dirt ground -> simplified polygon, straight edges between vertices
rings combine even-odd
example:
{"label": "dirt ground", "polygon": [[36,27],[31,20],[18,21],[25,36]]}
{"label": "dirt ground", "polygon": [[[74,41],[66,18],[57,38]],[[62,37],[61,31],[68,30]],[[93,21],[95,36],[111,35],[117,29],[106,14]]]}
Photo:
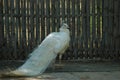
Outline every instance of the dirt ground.
{"label": "dirt ground", "polygon": [[24,77],[16,78],[12,77],[14,78],[7,77],[9,78],[0,78],[0,80],[120,80],[120,71],[114,71],[116,72],[111,71],[113,72],[61,72],[49,73],[45,73],[39,76],[35,77],[27,77],[26,78]]}
{"label": "dirt ground", "polygon": [[[71,63],[65,63],[67,62],[60,64],[56,64],[55,66],[55,70],[51,71],[50,69],[49,71],[50,67],[47,71],[46,69],[46,72],[39,76],[33,77],[8,77],[0,78],[0,80],[120,80],[120,64],[119,62],[115,63],[117,62],[91,62],[91,63],[89,62],[85,63],[87,62],[77,63],[79,62],[75,63],[77,62]],[[0,62],[0,73],[3,73],[7,68],[8,71],[9,67],[11,70],[14,66],[16,68],[17,65],[17,67],[24,63],[8,62]],[[18,64],[15,66],[14,64]],[[5,67],[6,69],[4,69]]]}
{"label": "dirt ground", "polygon": [[55,80],[120,80],[120,72],[72,72],[68,73],[54,73],[46,74],[42,75],[43,79],[43,80],[47,80],[45,79],[44,78],[48,76],[49,77],[54,79]]}

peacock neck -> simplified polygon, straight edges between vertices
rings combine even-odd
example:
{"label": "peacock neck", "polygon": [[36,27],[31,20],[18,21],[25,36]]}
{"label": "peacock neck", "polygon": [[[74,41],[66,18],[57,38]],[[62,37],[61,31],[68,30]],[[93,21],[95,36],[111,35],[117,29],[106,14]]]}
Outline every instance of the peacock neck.
{"label": "peacock neck", "polygon": [[70,33],[68,29],[66,29],[60,28],[60,32],[66,32],[68,35]]}

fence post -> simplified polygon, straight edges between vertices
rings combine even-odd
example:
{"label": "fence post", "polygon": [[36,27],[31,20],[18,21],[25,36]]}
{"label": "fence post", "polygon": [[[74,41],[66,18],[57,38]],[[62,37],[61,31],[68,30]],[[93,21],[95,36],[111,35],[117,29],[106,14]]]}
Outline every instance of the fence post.
{"label": "fence post", "polygon": [[114,3],[114,32],[115,44],[115,48],[118,49],[119,49],[120,45],[119,38],[120,40],[119,33],[119,0],[115,0]]}
{"label": "fence post", "polygon": [[114,54],[115,54],[115,59],[117,59],[118,61],[119,57],[118,55],[120,55],[120,49],[119,51],[120,45],[120,41],[118,40],[120,40],[119,27],[120,27],[119,24],[119,0],[115,0],[114,3],[114,37],[115,41],[114,39],[115,43],[115,50],[116,50]]}
{"label": "fence post", "polygon": [[3,42],[4,35],[4,31],[3,28],[4,30],[3,21],[3,0],[0,0],[0,48],[2,46]]}

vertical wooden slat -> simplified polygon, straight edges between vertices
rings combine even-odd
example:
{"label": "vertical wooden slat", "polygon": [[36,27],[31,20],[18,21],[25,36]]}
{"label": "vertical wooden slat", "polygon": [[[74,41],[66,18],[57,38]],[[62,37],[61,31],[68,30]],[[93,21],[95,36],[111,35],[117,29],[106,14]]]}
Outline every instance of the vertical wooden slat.
{"label": "vertical wooden slat", "polygon": [[46,20],[47,32],[48,35],[50,32],[50,0],[46,0],[46,18],[47,16]]}
{"label": "vertical wooden slat", "polygon": [[[10,51],[9,46],[10,41],[10,37],[9,24],[9,14],[8,16],[9,12],[8,5],[8,0],[4,0],[5,13],[5,24],[6,34],[7,44],[6,42],[8,51]],[[6,56],[4,55],[5,58],[7,58],[7,56],[11,55],[8,53]]]}
{"label": "vertical wooden slat", "polygon": [[[109,29],[108,23],[109,25],[108,19],[108,15],[109,11],[108,8],[109,10],[108,3],[109,0],[106,0],[105,3],[104,11],[105,9],[104,14],[105,12],[105,20],[104,18],[105,23],[104,21],[105,25],[104,23],[106,35],[105,48],[106,46],[105,51],[106,59],[109,59],[109,32],[108,34],[110,27]],[[106,11],[106,9],[107,9],[107,10]]]}
{"label": "vertical wooden slat", "polygon": [[62,20],[65,20],[65,0],[61,0],[61,8],[62,16]]}
{"label": "vertical wooden slat", "polygon": [[94,58],[92,57],[94,57],[94,46],[96,37],[95,39],[96,35],[95,31],[96,32],[95,19],[95,0],[92,0],[92,40],[91,45],[92,43],[91,47],[92,49],[92,53],[90,57]]}
{"label": "vertical wooden slat", "polygon": [[104,0],[102,0],[102,43],[101,44],[102,46],[103,58],[105,58],[105,33],[104,20]]}
{"label": "vertical wooden slat", "polygon": [[18,33],[19,30],[18,29],[20,25],[20,4],[18,0],[16,0],[16,5],[17,3],[16,8],[15,12],[16,10],[16,16],[17,14],[16,19],[16,41],[17,49],[16,51],[17,53],[18,58],[20,54],[21,55],[19,50],[21,50],[17,48],[19,48],[19,31]]}
{"label": "vertical wooden slat", "polygon": [[87,59],[87,55],[88,43],[87,30],[87,9],[86,8],[88,4],[87,5],[87,0],[82,1],[84,2],[84,8],[83,13],[85,14],[83,18],[83,22],[84,26],[83,24],[84,29],[83,27],[84,39],[84,52],[85,50],[84,54],[84,58]]}
{"label": "vertical wooden slat", "polygon": [[112,31],[114,26],[113,23],[113,0],[110,0],[109,3],[109,17],[108,21],[109,19],[109,24],[108,24],[110,29],[109,30],[109,40],[110,38],[109,42],[110,48],[109,46],[110,54],[110,58],[113,59],[114,50],[113,41],[113,31]]}
{"label": "vertical wooden slat", "polygon": [[67,7],[67,23],[70,23],[70,0],[65,1],[68,3],[66,3]]}
{"label": "vertical wooden slat", "polygon": [[45,22],[44,9],[44,0],[41,0],[41,42],[45,37]]}
{"label": "vertical wooden slat", "polygon": [[80,0],[77,0],[76,2],[76,6],[77,14],[76,12],[77,18],[77,29],[76,27],[77,31],[76,29],[77,33],[76,35],[77,39],[77,57],[80,58],[81,54],[80,56],[80,51],[79,51],[81,44],[80,45],[81,37],[80,39],[81,35],[80,37],[81,33],[81,27],[80,22],[81,24],[80,19]]}
{"label": "vertical wooden slat", "polygon": [[30,46],[31,49],[34,48],[34,42],[35,44],[34,39],[34,0],[30,0],[30,30],[31,38],[30,43],[31,41]]}
{"label": "vertical wooden slat", "polygon": [[2,46],[4,42],[3,41],[4,35],[4,31],[3,18],[3,0],[0,0],[0,47],[2,47]]}
{"label": "vertical wooden slat", "polygon": [[[119,32],[118,36],[120,36],[120,14],[120,10],[119,10],[118,11],[118,18],[119,16],[118,23],[119,28],[118,31],[119,29],[118,33]],[[120,49],[118,49],[118,56],[120,56]],[[120,4],[120,1],[118,0],[118,3]],[[119,4],[118,6],[118,10],[119,8],[120,6]],[[120,41],[120,37],[119,38],[118,40]],[[120,42],[119,43],[119,48],[120,46]],[[120,57],[119,58],[120,60]]]}
{"label": "vertical wooden slat", "polygon": [[56,6],[56,12],[57,24],[56,29],[57,27],[57,31],[59,31],[60,25],[60,0],[57,0],[55,4]]}
{"label": "vertical wooden slat", "polygon": [[101,3],[98,3],[100,6],[99,10],[100,9],[98,13],[100,16],[100,23],[99,21],[100,29],[100,34],[99,47],[99,56],[100,54],[99,58],[102,59],[103,58],[103,54],[102,50],[103,52],[102,47],[102,8],[103,10],[102,5],[102,0],[99,2]]}
{"label": "vertical wooden slat", "polygon": [[115,5],[116,5],[114,0],[113,5],[113,26],[114,24],[113,31],[113,42],[112,42],[114,49],[113,47],[114,51],[113,52],[115,58],[117,54],[116,51],[116,39],[115,38],[116,32],[115,28],[116,30],[115,19]]}
{"label": "vertical wooden slat", "polygon": [[40,19],[39,12],[40,14],[39,7],[40,9],[39,1],[40,0],[37,0],[36,3],[36,45],[40,44]]}
{"label": "vertical wooden slat", "polygon": [[[118,28],[119,26],[118,32],[118,36],[120,36],[120,10],[119,9],[120,5],[119,5],[118,6]],[[120,4],[120,1],[118,0],[118,3]],[[120,54],[120,49],[119,51],[119,56]],[[119,42],[119,46],[120,48],[120,44]],[[120,42],[120,37],[119,40]]]}
{"label": "vertical wooden slat", "polygon": [[[18,35],[19,43],[20,52],[23,52],[22,45],[22,31],[21,18],[21,8],[22,0],[20,0],[19,3],[20,6],[18,8],[20,17],[19,18],[19,28],[18,33],[19,31]],[[20,55],[21,55],[21,54],[20,53]]]}
{"label": "vertical wooden slat", "polygon": [[16,29],[16,42],[17,40],[16,44],[18,49],[16,50],[17,52],[18,57],[21,58],[22,56],[21,55],[22,50],[23,52],[22,47],[22,42],[21,37],[22,39],[21,27],[21,23],[20,25],[21,21],[21,13],[20,15],[21,9],[20,10],[21,4],[21,0],[17,1],[19,0],[17,0],[15,4],[17,4],[16,7],[16,25],[15,23]]}
{"label": "vertical wooden slat", "polygon": [[95,0],[95,23],[94,21],[95,27],[95,33],[94,34],[96,35],[95,38],[93,45],[94,50],[94,54],[92,55],[94,55],[93,59],[96,59],[98,55],[97,52],[98,46],[98,42],[97,29],[98,25],[97,27],[97,0]]}
{"label": "vertical wooden slat", "polygon": [[87,31],[86,22],[86,8],[85,10],[86,6],[86,0],[82,0],[82,35],[83,45],[84,51],[83,54],[85,59],[87,57],[86,52],[86,50],[85,50],[87,47],[88,42],[87,41],[87,34],[86,29]]}
{"label": "vertical wooden slat", "polygon": [[92,8],[92,4],[93,6],[92,1],[94,0],[90,0],[90,5],[89,3],[90,7],[90,11],[89,14],[90,12],[89,19],[89,25],[90,29],[88,30],[90,30],[89,34],[90,32],[89,43],[89,47],[88,45],[89,49],[88,48],[89,52],[88,50],[89,58],[90,59],[92,59],[92,54],[93,56],[92,49],[93,51],[92,44],[92,15],[93,17]]}
{"label": "vertical wooden slat", "polygon": [[72,47],[73,51],[73,59],[76,59],[77,57],[77,53],[76,50],[77,52],[76,47],[74,50],[74,48],[76,45],[76,36],[75,32],[76,34],[75,28],[76,30],[75,19],[75,0],[70,1],[72,2],[72,27],[71,34],[72,32],[71,38],[73,49]]}
{"label": "vertical wooden slat", "polygon": [[108,18],[107,14],[108,14],[106,9],[108,8],[108,4],[107,0],[103,0],[103,12],[102,10],[103,14],[102,13],[103,17],[103,23],[102,21],[103,25],[103,33],[102,31],[103,35],[103,39],[104,49],[104,55],[106,56],[104,56],[107,60],[108,56],[107,50],[108,46]]}
{"label": "vertical wooden slat", "polygon": [[113,18],[110,17],[112,17],[111,14],[112,11],[111,8],[112,5],[111,0],[109,0],[108,7],[108,11],[109,9],[108,14],[110,16],[106,17],[108,18],[108,24],[109,28],[107,32],[108,32],[108,34],[107,38],[109,39],[108,42],[108,52],[107,50],[108,55],[108,59],[112,58],[111,57],[111,53],[113,48],[111,48],[111,32],[112,26],[113,26],[111,21],[112,21]]}
{"label": "vertical wooden slat", "polygon": [[[5,35],[4,32],[4,19],[3,15],[4,11],[3,13],[4,9],[3,6],[4,6],[3,2],[5,1],[1,0],[0,1],[0,49],[1,47],[0,52],[1,54],[0,59],[3,59],[2,55],[3,57],[4,54],[4,50],[3,46],[6,46],[4,45],[6,42],[6,40],[4,36]],[[3,52],[2,53],[2,51],[3,51]]]}
{"label": "vertical wooden slat", "polygon": [[73,28],[74,26],[72,20],[73,16],[72,18],[72,0],[69,0],[69,2],[68,7],[69,5],[68,12],[70,13],[68,13],[70,21],[70,30],[71,28],[70,32],[71,36],[70,34],[70,40],[71,38],[70,43],[70,48],[71,54],[70,55],[70,59],[73,59],[74,56],[73,51],[74,51],[73,48],[73,35],[72,37],[73,33]]}
{"label": "vertical wooden slat", "polygon": [[10,49],[13,45],[12,44],[12,39],[11,32],[12,34],[11,26],[12,28],[11,23],[12,23],[11,16],[11,6],[10,7],[9,5],[11,5],[11,2],[12,1],[8,1],[8,5],[8,9],[9,13],[10,14],[8,19],[9,21],[8,25],[9,24],[8,28],[9,26],[9,50],[10,48],[9,52],[10,52],[9,58],[11,55],[11,50],[13,49]]}
{"label": "vertical wooden slat", "polygon": [[53,33],[56,29],[55,20],[56,13],[55,4],[56,0],[51,0],[51,16],[52,14],[51,20],[52,24],[51,29],[52,27],[52,31]]}
{"label": "vertical wooden slat", "polygon": [[82,59],[84,56],[84,14],[85,16],[84,11],[84,4],[85,6],[84,0],[81,0],[81,21],[82,25],[80,26],[82,26],[82,30],[80,31],[82,31],[81,36],[81,50],[82,48],[81,52],[82,50],[81,57]]}
{"label": "vertical wooden slat", "polygon": [[101,60],[103,55],[100,54],[103,54],[102,49],[102,8],[103,10],[102,4],[102,0],[100,2],[100,47],[99,49],[100,57]]}
{"label": "vertical wooden slat", "polygon": [[28,52],[30,52],[31,48],[30,50],[31,38],[31,29],[30,24],[31,26],[30,21],[30,0],[27,0],[27,5],[26,3],[27,10],[27,14],[25,15],[29,16],[27,18],[27,27],[26,25],[27,29],[27,41],[28,39],[27,44],[28,48]]}
{"label": "vertical wooden slat", "polygon": [[83,8],[82,7],[83,3],[82,5],[82,0],[80,0],[80,49],[79,47],[80,53],[80,59],[84,58],[83,57],[83,51],[84,53],[83,48],[83,32],[82,27],[83,29],[82,24],[83,26],[82,19],[83,15],[82,10]]}
{"label": "vertical wooden slat", "polygon": [[97,32],[96,30],[97,34],[95,35],[97,35],[96,42],[96,50],[97,58],[99,58],[99,51],[98,51],[100,43],[100,0],[97,0],[96,3],[96,8],[97,12],[95,13],[97,13],[96,20]]}
{"label": "vertical wooden slat", "polygon": [[86,19],[87,17],[86,22],[86,26],[87,30],[86,28],[87,32],[86,31],[87,35],[86,40],[87,38],[86,51],[87,57],[85,58],[89,58],[90,54],[89,53],[89,47],[90,43],[89,45],[90,41],[90,0],[87,0],[86,3],[86,11],[87,15]]}
{"label": "vertical wooden slat", "polygon": [[21,23],[22,29],[22,36],[23,34],[22,39],[22,48],[24,52],[24,56],[27,56],[27,47],[26,34],[26,2],[27,1],[23,0],[21,6],[21,12],[22,18],[21,16],[22,20],[21,18],[22,25]]}
{"label": "vertical wooden slat", "polygon": [[17,57],[16,52],[16,46],[15,42],[16,44],[15,31],[15,26],[14,13],[14,9],[15,11],[14,6],[14,0],[10,0],[10,14],[11,14],[10,18],[11,16],[10,20],[11,26],[10,24],[11,28],[11,44],[13,48],[13,50],[11,54],[11,58],[14,58],[12,57],[16,58]]}
{"label": "vertical wooden slat", "polygon": [[[106,22],[107,22],[106,25],[107,23],[106,27],[107,39],[106,43],[107,42],[106,50],[105,54],[106,54],[108,59],[110,59],[110,52],[111,54],[110,45],[110,27],[112,26],[109,26],[109,18],[110,14],[109,16],[110,11],[109,8],[109,4],[107,4],[111,1],[109,0],[107,0],[106,4],[107,2],[106,6],[106,10],[107,8],[106,13],[106,19],[107,17]],[[110,5],[111,5],[111,4],[110,3]]]}
{"label": "vertical wooden slat", "polygon": [[112,33],[114,33],[113,37],[114,35],[115,47],[115,52],[117,52],[113,54],[116,55],[114,57],[118,59],[119,58],[118,55],[119,53],[118,52],[120,43],[119,38],[119,34],[118,36],[119,32],[119,26],[120,28],[119,23],[118,19],[119,21],[119,16],[118,15],[120,14],[119,11],[119,5],[118,7],[119,3],[119,0],[115,0],[114,3],[114,23],[113,21],[114,25],[114,32]]}

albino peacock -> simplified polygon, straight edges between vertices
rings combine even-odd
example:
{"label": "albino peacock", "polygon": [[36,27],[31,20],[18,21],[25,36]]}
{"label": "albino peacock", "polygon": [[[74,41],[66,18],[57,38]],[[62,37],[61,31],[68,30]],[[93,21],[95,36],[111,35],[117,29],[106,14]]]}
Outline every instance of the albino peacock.
{"label": "albino peacock", "polygon": [[70,35],[69,28],[68,30],[69,26],[65,23],[62,23],[61,28],[60,26],[59,32],[54,32],[48,35],[42,42],[30,55],[30,56],[24,64],[15,70],[10,72],[7,74],[5,75],[14,76],[36,76],[42,74],[53,60],[55,59],[58,54],[60,54],[64,53],[67,48],[69,47]]}

